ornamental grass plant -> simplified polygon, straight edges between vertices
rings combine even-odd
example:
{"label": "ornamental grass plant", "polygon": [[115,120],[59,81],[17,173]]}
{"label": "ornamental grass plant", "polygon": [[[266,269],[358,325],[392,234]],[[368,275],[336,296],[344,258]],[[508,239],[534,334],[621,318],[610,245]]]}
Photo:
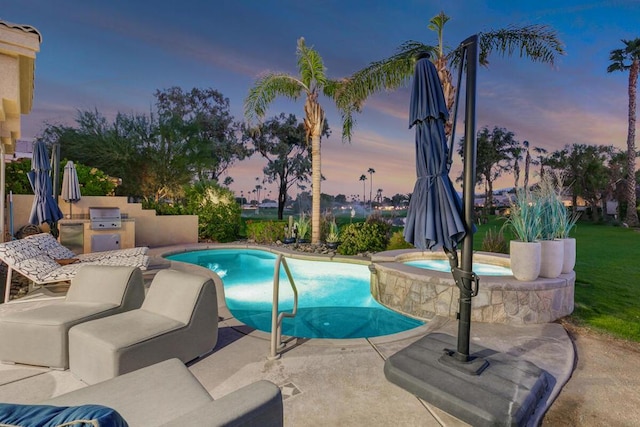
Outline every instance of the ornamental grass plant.
{"label": "ornamental grass plant", "polygon": [[485,252],[501,253],[508,254],[508,246],[502,229],[496,230],[496,228],[489,228],[486,232],[482,240],[482,245],[481,250]]}
{"label": "ornamental grass plant", "polygon": [[297,230],[297,237],[299,241],[305,240],[310,228],[310,221],[304,212],[300,214],[299,219],[295,222]]}
{"label": "ornamental grass plant", "polygon": [[523,189],[516,189],[516,194],[515,199],[510,202],[510,213],[504,225],[509,227],[517,240],[524,242],[534,242],[541,238],[542,232],[541,204],[537,203],[532,193]]}
{"label": "ornamental grass plant", "polygon": [[560,239],[568,238],[570,233],[580,216],[579,212],[570,212],[564,204],[562,200],[564,186],[562,174],[547,174],[541,180],[538,187],[535,191],[533,196],[540,205],[542,229],[541,238],[545,240]]}
{"label": "ornamental grass plant", "polygon": [[334,220],[329,223],[329,229],[326,236],[326,242],[331,243],[335,243],[339,241],[339,228],[336,223],[335,220]]}

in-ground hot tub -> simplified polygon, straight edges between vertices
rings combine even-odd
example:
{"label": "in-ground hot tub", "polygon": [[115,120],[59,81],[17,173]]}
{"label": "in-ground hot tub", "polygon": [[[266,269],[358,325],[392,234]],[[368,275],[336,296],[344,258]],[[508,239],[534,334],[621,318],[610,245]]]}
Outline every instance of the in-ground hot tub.
{"label": "in-ground hot tub", "polygon": [[[431,270],[406,264],[406,262],[432,259],[447,260],[443,251],[433,252],[411,249],[381,252],[372,256],[371,273],[371,290],[374,297],[382,304],[392,309],[409,315],[428,320],[436,316],[443,316],[455,319],[459,308],[459,291],[450,272]],[[484,275],[479,272],[480,279],[479,294],[472,299],[472,320],[493,323],[522,324],[543,323],[551,322],[572,313],[574,306],[575,271],[553,279],[540,278],[531,282],[518,281],[511,275]],[[473,262],[510,268],[509,255],[475,252],[473,258]]]}

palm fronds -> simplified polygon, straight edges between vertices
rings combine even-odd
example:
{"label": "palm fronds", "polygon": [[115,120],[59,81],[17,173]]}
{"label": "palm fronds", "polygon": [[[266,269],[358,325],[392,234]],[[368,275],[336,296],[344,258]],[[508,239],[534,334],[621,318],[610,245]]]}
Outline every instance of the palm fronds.
{"label": "palm fronds", "polygon": [[354,103],[349,91],[349,79],[343,79],[339,80],[327,80],[327,82],[323,88],[324,95],[334,100],[335,104],[341,115],[342,127],[342,142],[351,142],[352,132],[356,123],[354,116],[354,113],[360,112],[361,108],[359,103]]}
{"label": "palm fronds", "polygon": [[554,66],[556,59],[556,55],[563,55],[565,52],[555,30],[548,26],[544,25],[529,25],[522,27],[517,27],[511,26],[504,29],[494,30],[487,32],[479,33],[479,61],[481,65],[488,65],[488,56],[495,51],[503,56],[511,56],[516,53],[521,57],[528,57],[531,61],[549,63]]}
{"label": "palm fronds", "polygon": [[[632,40],[621,40],[625,45],[625,49],[616,49],[611,51],[609,59],[613,62],[608,67],[606,71],[610,73],[616,71],[625,71],[631,68],[632,61],[640,59],[640,38]],[[629,61],[629,63],[625,63],[625,61]]]}
{"label": "palm fronds", "polygon": [[298,40],[297,49],[297,63],[302,82],[306,86],[312,91],[316,88],[312,86],[322,87],[327,83],[326,70],[321,57],[318,52],[314,49],[306,46],[304,38],[302,37]]}
{"label": "palm fronds", "polygon": [[266,113],[267,108],[276,97],[280,95],[295,100],[300,96],[303,91],[308,91],[309,89],[302,81],[286,73],[270,73],[259,78],[254,86],[250,89],[249,94],[245,100],[244,107],[245,117],[250,124],[262,118]]}
{"label": "palm fronds", "polygon": [[434,52],[435,48],[416,41],[407,41],[400,46],[394,55],[389,58],[374,62],[365,68],[355,73],[346,83],[344,90],[345,99],[351,104],[359,107],[368,97],[383,90],[394,90],[408,83],[413,74],[417,55],[424,52]]}

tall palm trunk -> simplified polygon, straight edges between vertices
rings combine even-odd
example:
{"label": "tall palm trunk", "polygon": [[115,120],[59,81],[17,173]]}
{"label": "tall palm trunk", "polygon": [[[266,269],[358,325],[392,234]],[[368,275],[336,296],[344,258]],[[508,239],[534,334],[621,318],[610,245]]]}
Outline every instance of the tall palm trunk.
{"label": "tall palm trunk", "polygon": [[280,181],[278,192],[278,219],[281,220],[283,219],[284,209],[286,203],[287,193],[287,181],[285,177],[281,176]]}
{"label": "tall palm trunk", "polygon": [[446,56],[440,54],[434,63],[440,79],[449,116],[445,124],[445,133],[448,138],[451,134],[452,128],[453,113],[452,109],[455,101],[456,88],[453,84],[452,75],[449,69]]}
{"label": "tall palm trunk", "polygon": [[635,139],[636,117],[636,105],[637,83],[640,66],[640,59],[634,59],[629,70],[629,83],[628,90],[629,98],[628,121],[627,152],[627,167],[628,175],[626,191],[627,201],[627,211],[625,221],[630,226],[636,226],[640,225],[636,207],[636,189],[635,168],[636,156]]}
{"label": "tall palm trunk", "polygon": [[318,244],[320,241],[320,216],[321,208],[320,204],[321,192],[321,137],[324,120],[324,112],[317,100],[317,93],[313,92],[307,98],[305,105],[305,127],[307,131],[307,137],[311,139],[312,175],[312,211],[311,220],[312,231],[311,240],[312,244]]}
{"label": "tall palm trunk", "polygon": [[529,174],[531,161],[531,157],[530,152],[528,146],[527,148],[525,160],[524,182],[523,186],[526,192],[528,190]]}
{"label": "tall palm trunk", "polygon": [[312,136],[312,241],[313,244],[318,244],[320,240],[320,214],[321,208],[320,204],[321,192],[321,160],[320,156],[321,150],[320,133]]}

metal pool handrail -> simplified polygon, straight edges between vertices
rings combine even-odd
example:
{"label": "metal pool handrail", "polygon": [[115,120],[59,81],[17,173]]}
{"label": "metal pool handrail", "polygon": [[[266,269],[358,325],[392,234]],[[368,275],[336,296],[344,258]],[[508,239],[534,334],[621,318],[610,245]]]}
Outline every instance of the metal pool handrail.
{"label": "metal pool handrail", "polygon": [[[271,350],[268,358],[271,360],[280,358],[280,351],[285,346],[282,342],[282,322],[285,317],[293,318],[297,314],[298,304],[298,292],[293,278],[285,258],[282,254],[278,254],[274,269],[273,292],[272,320],[271,333]],[[285,271],[294,294],[294,303],[292,313],[278,313],[280,277],[280,264],[284,267]]]}

